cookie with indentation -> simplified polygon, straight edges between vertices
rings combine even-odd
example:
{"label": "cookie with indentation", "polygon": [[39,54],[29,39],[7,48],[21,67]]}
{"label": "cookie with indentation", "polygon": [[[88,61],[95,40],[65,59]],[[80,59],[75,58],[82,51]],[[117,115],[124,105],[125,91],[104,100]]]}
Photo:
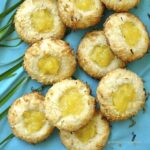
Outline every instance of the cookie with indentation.
{"label": "cookie with indentation", "polygon": [[136,115],[139,111],[144,106],[146,97],[145,96],[144,86],[142,81],[141,78],[134,73],[128,70],[124,69],[117,69],[113,71],[104,76],[100,82],[97,88],[97,98],[100,104],[101,111],[105,117],[109,120],[115,121],[116,120],[124,120],[129,118],[134,115]]}
{"label": "cookie with indentation", "polygon": [[103,31],[94,31],[87,33],[83,39],[82,39],[78,48],[78,62],[79,64],[83,69],[86,72],[91,76],[95,78],[99,79],[107,73],[117,68],[120,68],[125,66],[125,63],[114,55],[111,50],[109,45],[107,41]]}
{"label": "cookie with indentation", "polygon": [[31,78],[36,80],[46,85],[52,84],[56,82],[60,81],[67,78],[70,78],[73,74],[76,69],[76,60],[73,51],[69,45],[69,44],[64,41],[58,39],[52,38],[48,38],[50,39],[45,39],[36,43],[35,43],[30,47],[29,47],[25,53],[24,60],[24,67],[27,72],[31,77]]}
{"label": "cookie with indentation", "polygon": [[127,11],[132,8],[136,7],[140,1],[141,0],[101,0],[105,5],[108,9],[111,9],[118,12],[122,12]]}
{"label": "cookie with indentation", "polygon": [[65,25],[71,28],[76,29],[81,29],[86,28],[90,26],[96,25],[100,20],[102,16],[104,8],[100,0],[58,0],[58,8],[60,16]]}
{"label": "cookie with indentation", "polygon": [[44,96],[36,92],[28,94],[27,94],[17,99],[11,106],[8,113],[8,120],[11,127],[14,135],[19,138],[30,143],[35,144],[40,142],[46,139],[52,132],[54,128],[54,127],[47,119],[45,115],[44,104]]}
{"label": "cookie with indentation", "polygon": [[62,142],[66,147],[69,150],[102,150],[103,148],[106,144],[109,136],[110,130],[109,123],[103,117],[100,112],[96,112],[91,120],[83,127],[77,131],[73,132],[63,131],[65,130],[60,130],[60,137]]}
{"label": "cookie with indentation", "polygon": [[95,109],[95,99],[91,96],[90,95],[90,90],[88,86],[80,80],[75,80],[67,79],[60,82],[55,83],[49,90],[46,95],[45,100],[45,109],[47,118],[58,128],[63,130],[72,131],[78,130],[80,128],[87,124],[88,122],[93,116]]}
{"label": "cookie with indentation", "polygon": [[115,55],[116,55],[124,61],[126,62],[130,62],[140,58],[144,56],[147,52],[149,43],[149,39],[148,34],[144,25],[137,17],[132,14],[128,13],[116,13],[112,15],[106,20],[106,21],[104,25],[104,30],[106,37],[107,38],[111,48]]}
{"label": "cookie with indentation", "polygon": [[55,0],[25,0],[20,6],[17,11],[14,22],[15,22],[15,27],[17,32],[24,41],[28,43],[33,43],[42,39],[48,38],[50,37],[61,38],[64,36],[65,30],[65,26],[62,22],[58,14],[57,5],[57,1]]}

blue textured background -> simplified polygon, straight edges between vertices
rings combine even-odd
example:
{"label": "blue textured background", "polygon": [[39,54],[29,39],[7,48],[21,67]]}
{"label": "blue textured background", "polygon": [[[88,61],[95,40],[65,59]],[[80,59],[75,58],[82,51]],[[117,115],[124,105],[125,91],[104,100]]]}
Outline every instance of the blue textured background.
{"label": "blue textured background", "polygon": [[[110,137],[107,145],[104,150],[150,150],[150,121],[149,117],[150,113],[150,98],[146,103],[146,112],[140,111],[137,116],[134,117],[134,120],[136,120],[136,125],[129,129],[131,122],[130,120],[119,122],[111,123],[112,129]],[[65,150],[65,147],[61,143],[59,137],[57,128],[52,135],[45,141],[39,144],[35,145],[31,145],[19,139],[15,138],[12,139],[8,142],[4,144],[0,147],[0,150],[12,150],[12,148],[16,150],[42,150],[40,149],[47,150]],[[138,74],[145,81],[145,85],[146,91],[150,91],[150,52],[141,59],[127,65],[127,67]],[[1,65],[17,58],[23,54],[28,46],[28,45],[24,43],[16,48],[4,48],[0,47],[0,74],[6,70],[12,66],[3,66]],[[103,24],[107,17],[114,12],[105,10],[104,16],[98,26],[94,27],[84,30],[78,30],[68,35],[65,40],[69,42],[72,48],[76,51],[78,45],[81,39],[85,33],[94,29],[102,29]],[[150,15],[150,0],[141,0],[141,2],[137,8],[131,10],[131,12],[138,16],[143,21],[147,28],[150,34],[150,19],[148,16],[148,12]],[[6,105],[0,108],[0,113],[8,106],[18,97],[24,93],[28,93],[31,91],[31,87],[38,87],[41,85],[34,81],[30,81],[24,84],[9,101]],[[14,84],[16,80],[22,76],[23,72],[23,68],[19,68],[15,77],[0,82],[0,97]],[[96,96],[95,93],[98,81],[93,79],[87,75],[79,68],[78,68],[75,74],[76,77],[88,83],[91,87],[92,91],[92,95]],[[6,118],[0,121],[0,141],[10,134],[11,130],[7,122]],[[0,0],[0,13],[5,9],[17,2],[17,0],[13,0],[6,2],[6,0]],[[133,137],[132,132],[136,133],[136,137],[134,142],[131,141],[132,137]],[[3,22],[0,22],[0,27],[5,23],[5,19]],[[10,43],[14,45],[16,41]],[[15,32],[12,37],[16,36]]]}

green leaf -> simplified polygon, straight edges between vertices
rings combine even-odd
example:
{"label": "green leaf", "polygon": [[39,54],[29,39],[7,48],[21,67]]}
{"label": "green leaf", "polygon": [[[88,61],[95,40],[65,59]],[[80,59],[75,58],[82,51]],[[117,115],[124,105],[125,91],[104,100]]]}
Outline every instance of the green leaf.
{"label": "green leaf", "polygon": [[0,32],[2,32],[10,26],[12,22],[8,22],[8,24],[7,24],[0,29]]}
{"label": "green leaf", "polygon": [[10,89],[7,94],[3,97],[0,99],[0,107],[6,103],[11,97],[12,96],[13,96],[18,89],[23,83],[29,79],[29,76],[25,76],[27,77],[24,77],[17,82],[13,87],[12,89],[11,87],[11,91]]}
{"label": "green leaf", "polygon": [[0,41],[4,40],[5,38],[9,36],[9,35],[15,31],[14,25],[11,24],[11,25],[0,33]]}
{"label": "green leaf", "polygon": [[21,39],[17,44],[13,45],[0,44],[0,47],[16,47],[23,43],[23,41]]}
{"label": "green leaf", "polygon": [[15,63],[19,61],[23,61],[23,59],[24,55],[23,55],[18,58],[16,58],[16,59],[6,63],[0,63],[0,66],[4,66],[9,65]]}
{"label": "green leaf", "polygon": [[20,62],[5,72],[1,74],[0,75],[0,81],[1,81],[7,78],[8,77],[18,69],[21,67],[22,67],[23,60],[20,61],[22,62]]}
{"label": "green leaf", "polygon": [[7,27],[13,23],[14,17],[16,12],[12,14],[12,15],[8,20],[5,26],[3,26],[0,30],[0,32],[7,28]]}
{"label": "green leaf", "polygon": [[11,33],[12,34],[15,30],[14,26],[12,24],[9,29],[5,30],[5,31],[0,37],[0,41],[1,41],[8,37],[8,35],[9,37]]}
{"label": "green leaf", "polygon": [[2,120],[7,114],[10,107],[9,107],[6,109],[1,113],[0,114],[0,120]]}
{"label": "green leaf", "polygon": [[14,32],[15,30],[13,23],[10,23],[8,27],[7,25],[3,27],[3,31],[1,28],[0,37],[0,41],[1,41],[10,35],[10,34]]}
{"label": "green leaf", "polygon": [[13,13],[13,14],[7,22],[5,26],[3,26],[0,30],[0,39],[1,41],[8,36],[13,32],[15,31],[14,25],[13,22],[15,13]]}
{"label": "green leaf", "polygon": [[10,78],[16,75],[16,73],[13,73],[11,74],[6,78]]}
{"label": "green leaf", "polygon": [[0,145],[4,144],[5,142],[13,138],[15,136],[11,133],[10,135],[5,138],[5,139],[0,142]]}
{"label": "green leaf", "polygon": [[[0,29],[0,41],[1,41],[8,36],[13,32],[15,31],[13,23],[15,13],[13,13],[13,14],[8,21],[5,26]],[[22,0],[20,1],[8,9],[4,11],[4,12],[0,14],[0,21],[6,16],[17,8],[23,1],[24,0]]]}
{"label": "green leaf", "polygon": [[24,0],[22,0],[18,2],[17,3],[6,10],[2,13],[0,15],[0,20],[1,20],[10,13],[18,7],[23,1]]}

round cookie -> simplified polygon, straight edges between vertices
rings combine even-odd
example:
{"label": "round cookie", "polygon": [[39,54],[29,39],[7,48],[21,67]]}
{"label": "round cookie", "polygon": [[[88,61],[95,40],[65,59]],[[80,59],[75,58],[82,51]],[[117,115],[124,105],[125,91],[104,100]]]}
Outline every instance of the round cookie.
{"label": "round cookie", "polygon": [[111,9],[118,12],[128,11],[129,9],[133,8],[137,5],[139,5],[137,4],[141,1],[139,0],[101,0],[105,5],[108,9]]}
{"label": "round cookie", "polygon": [[144,86],[142,81],[140,77],[139,77],[134,73],[128,70],[124,69],[117,69],[113,71],[104,76],[100,82],[97,88],[97,98],[100,104],[101,111],[104,116],[109,120],[113,121],[118,120],[124,120],[129,118],[132,116],[137,114],[140,109],[144,106],[145,102],[145,95]]}
{"label": "round cookie", "polygon": [[8,120],[11,127],[14,135],[19,138],[30,143],[35,144],[40,142],[46,139],[52,132],[54,128],[50,122],[47,119],[45,115],[44,106],[44,97],[40,94],[36,92],[28,94],[27,94],[17,99],[12,105],[9,110],[8,115]]}
{"label": "round cookie", "polygon": [[15,27],[17,32],[24,41],[28,43],[33,43],[42,39],[49,38],[49,37],[62,38],[64,35],[65,31],[65,27],[60,18],[58,14],[57,5],[57,1],[55,0],[25,0],[20,6],[17,11],[14,22],[15,22]]}
{"label": "round cookie", "polygon": [[147,32],[144,25],[137,17],[132,14],[128,13],[116,13],[112,15],[106,20],[106,21],[104,25],[104,30],[106,37],[107,38],[111,48],[115,55],[116,55],[124,61],[126,62],[130,62],[135,60],[144,56],[148,49],[149,41],[148,33]]}
{"label": "round cookie", "polygon": [[84,126],[92,117],[94,113],[95,109],[95,99],[91,96],[90,95],[90,90],[88,86],[84,83],[79,80],[72,80],[67,79],[60,82],[56,83],[51,87],[46,95],[45,100],[45,109],[47,118],[58,128],[64,130],[71,131],[75,131]]}
{"label": "round cookie", "polygon": [[109,124],[102,116],[100,112],[96,112],[94,116],[88,123],[88,124],[83,127],[77,131],[73,132],[63,131],[65,130],[60,130],[60,137],[62,142],[66,147],[69,150],[102,150],[103,148],[106,144],[109,136],[110,128],[109,129]]}
{"label": "round cookie", "polygon": [[97,24],[100,20],[102,16],[104,8],[100,0],[58,0],[58,8],[60,16],[65,25],[67,26],[74,29],[83,29]]}
{"label": "round cookie", "polygon": [[86,72],[91,76],[95,78],[99,79],[107,73],[117,68],[124,67],[124,62],[115,56],[112,52],[107,41],[103,31],[93,31],[91,32],[86,34],[83,38],[78,48],[78,62],[79,64],[83,69]]}
{"label": "round cookie", "polygon": [[36,43],[35,43],[30,47],[28,49],[25,53],[24,60],[24,67],[27,72],[31,77],[31,78],[36,80],[46,85],[52,84],[56,82],[60,81],[67,78],[70,78],[73,74],[76,69],[76,61],[75,56],[69,45],[69,44],[64,41],[58,39],[50,38],[49,39],[45,39]]}

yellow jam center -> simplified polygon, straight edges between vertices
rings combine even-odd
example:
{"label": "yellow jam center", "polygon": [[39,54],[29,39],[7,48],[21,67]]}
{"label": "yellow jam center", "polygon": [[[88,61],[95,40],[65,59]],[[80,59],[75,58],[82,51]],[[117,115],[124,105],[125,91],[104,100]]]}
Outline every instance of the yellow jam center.
{"label": "yellow jam center", "polygon": [[29,111],[25,111],[23,114],[23,118],[25,127],[29,133],[34,133],[38,131],[42,128],[45,123],[46,119],[44,113],[37,111],[31,110]]}
{"label": "yellow jam center", "polygon": [[77,8],[83,11],[85,11],[92,10],[96,8],[96,4],[95,4],[94,0],[74,0],[74,2]]}
{"label": "yellow jam center", "polygon": [[48,74],[56,75],[58,72],[60,66],[59,62],[56,57],[51,56],[49,55],[45,55],[45,56],[41,58],[38,62],[38,67],[41,73],[42,72],[44,74],[50,75]]}
{"label": "yellow jam center", "polygon": [[141,31],[137,28],[135,24],[131,22],[125,22],[125,23],[121,25],[121,30],[126,42],[129,46],[135,46],[139,41],[141,37]]}
{"label": "yellow jam center", "polygon": [[91,60],[96,63],[101,67],[106,67],[111,63],[114,58],[114,56],[109,47],[110,46],[104,45],[100,46],[95,46],[90,55]]}
{"label": "yellow jam center", "polygon": [[43,9],[35,11],[31,14],[31,23],[34,29],[38,32],[48,32],[52,30],[54,25],[54,18],[51,14],[47,9]]}
{"label": "yellow jam center", "polygon": [[95,123],[96,122],[92,121],[88,123],[89,124],[75,132],[76,137],[82,142],[84,143],[88,143],[89,140],[93,138],[94,138],[97,133],[96,126],[95,127]]}
{"label": "yellow jam center", "polygon": [[122,113],[126,111],[128,109],[128,105],[135,100],[136,96],[135,90],[134,89],[132,85],[130,84],[124,84],[120,86],[119,86],[117,90],[112,94],[112,97],[113,103],[115,107],[118,111]]}
{"label": "yellow jam center", "polygon": [[75,115],[80,115],[80,114],[83,110],[84,109],[83,96],[78,90],[79,89],[74,88],[70,88],[70,90],[69,88],[61,98],[59,102],[59,106],[61,110],[62,114],[64,117],[67,116],[72,115],[77,116]]}

